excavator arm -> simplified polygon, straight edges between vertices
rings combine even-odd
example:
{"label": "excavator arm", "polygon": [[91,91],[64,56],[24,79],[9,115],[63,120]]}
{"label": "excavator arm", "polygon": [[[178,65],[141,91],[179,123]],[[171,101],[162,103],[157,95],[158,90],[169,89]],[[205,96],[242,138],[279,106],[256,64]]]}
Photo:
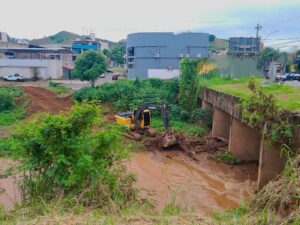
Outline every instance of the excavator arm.
{"label": "excavator arm", "polygon": [[134,123],[136,128],[139,128],[140,124],[139,125],[139,120],[141,120],[142,114],[145,109],[156,110],[160,110],[164,126],[166,131],[168,132],[172,131],[171,130],[169,119],[169,115],[168,111],[169,109],[167,104],[166,103],[158,104],[148,103],[146,102],[139,106],[136,111],[134,117]]}

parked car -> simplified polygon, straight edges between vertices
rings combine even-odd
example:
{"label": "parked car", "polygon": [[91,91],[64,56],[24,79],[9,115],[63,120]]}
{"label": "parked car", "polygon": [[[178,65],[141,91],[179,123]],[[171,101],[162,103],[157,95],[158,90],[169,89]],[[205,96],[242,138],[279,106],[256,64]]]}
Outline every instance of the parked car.
{"label": "parked car", "polygon": [[3,80],[8,81],[21,81],[19,82],[24,81],[24,78],[20,75],[18,73],[14,73],[16,74],[4,76],[3,79]]}
{"label": "parked car", "polygon": [[280,74],[279,74],[275,76],[275,81],[278,82],[282,82],[286,81],[286,75]]}
{"label": "parked car", "polygon": [[285,74],[286,78],[285,81],[291,81],[295,80],[295,74],[293,73],[287,73]]}
{"label": "parked car", "polygon": [[294,74],[294,80],[296,80],[300,82],[300,74]]}
{"label": "parked car", "polygon": [[100,75],[99,78],[105,78],[105,73],[104,73]]}
{"label": "parked car", "polygon": [[120,75],[118,74],[113,74],[112,76],[112,80],[118,80],[118,79]]}

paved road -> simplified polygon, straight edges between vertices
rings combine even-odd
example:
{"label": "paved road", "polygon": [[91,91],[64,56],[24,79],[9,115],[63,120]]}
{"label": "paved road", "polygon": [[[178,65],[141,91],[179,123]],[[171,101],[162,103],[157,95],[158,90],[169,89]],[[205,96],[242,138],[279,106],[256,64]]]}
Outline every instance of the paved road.
{"label": "paved road", "polygon": [[299,88],[300,84],[300,81],[287,81],[284,83],[290,86],[298,86]]}

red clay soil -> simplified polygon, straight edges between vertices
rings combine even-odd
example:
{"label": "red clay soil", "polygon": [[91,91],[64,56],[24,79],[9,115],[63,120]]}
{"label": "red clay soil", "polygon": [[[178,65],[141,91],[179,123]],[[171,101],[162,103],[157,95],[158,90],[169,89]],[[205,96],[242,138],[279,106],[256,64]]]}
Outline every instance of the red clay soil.
{"label": "red clay soil", "polygon": [[73,103],[72,98],[71,96],[63,97],[58,97],[55,92],[45,89],[46,88],[27,86],[29,87],[22,87],[27,96],[30,100],[30,102],[26,109],[27,113],[27,115],[31,115],[40,112],[46,112],[56,114],[62,111],[66,111],[70,109]]}

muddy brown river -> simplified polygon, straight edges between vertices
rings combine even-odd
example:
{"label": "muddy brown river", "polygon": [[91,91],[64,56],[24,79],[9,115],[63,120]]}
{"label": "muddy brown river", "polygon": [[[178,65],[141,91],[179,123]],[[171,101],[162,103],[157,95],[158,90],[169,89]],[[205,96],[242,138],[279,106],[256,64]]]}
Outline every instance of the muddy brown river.
{"label": "muddy brown river", "polygon": [[[217,164],[205,158],[201,159],[197,163],[178,151],[169,151],[165,152],[157,151],[141,151],[133,154],[128,164],[128,169],[137,175],[138,180],[136,186],[144,191],[140,193],[145,197],[149,198],[155,202],[158,209],[163,209],[165,205],[175,198],[183,207],[194,210],[200,214],[205,214],[217,210],[237,208],[242,201],[249,199],[253,196],[253,190],[248,179],[241,181],[227,174],[231,171],[230,167],[221,167]],[[11,210],[16,202],[20,201],[21,198],[17,182],[20,179],[14,175],[4,179],[0,179],[0,204],[3,205],[6,211]],[[6,159],[0,159],[0,171],[12,166],[16,162]]]}
{"label": "muddy brown river", "polygon": [[[175,197],[177,202],[181,203],[182,206],[187,208],[192,209],[201,214],[205,214],[216,210],[237,208],[242,201],[249,199],[253,196],[253,189],[250,184],[249,180],[240,181],[227,175],[222,168],[216,168],[217,163],[211,163],[205,158],[201,161],[196,163],[181,153],[172,151],[166,152],[157,151],[153,152],[147,151],[143,151],[134,154],[128,166],[129,170],[137,174],[138,181],[136,186],[143,189],[152,190],[152,196],[148,196],[155,201],[158,208],[161,209]],[[143,195],[147,196],[147,192],[144,192]]]}

